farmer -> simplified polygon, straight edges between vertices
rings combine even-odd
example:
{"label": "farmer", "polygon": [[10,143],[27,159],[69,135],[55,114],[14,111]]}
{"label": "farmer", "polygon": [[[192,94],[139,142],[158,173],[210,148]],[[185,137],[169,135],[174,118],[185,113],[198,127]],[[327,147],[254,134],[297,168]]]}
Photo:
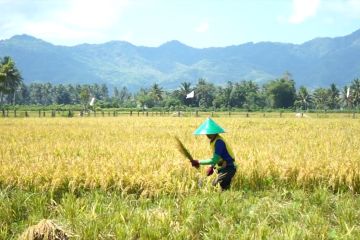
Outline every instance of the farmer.
{"label": "farmer", "polygon": [[224,129],[217,124],[209,117],[204,123],[200,125],[198,129],[195,130],[194,135],[206,135],[210,142],[210,146],[213,153],[213,155],[210,159],[202,160],[195,160],[191,161],[192,166],[198,168],[202,165],[210,165],[207,171],[207,176],[211,176],[216,168],[219,176],[213,181],[213,186],[220,184],[222,190],[226,190],[230,188],[231,181],[236,172],[236,167],[234,163],[235,157],[231,148],[226,142],[218,133],[225,133]]}

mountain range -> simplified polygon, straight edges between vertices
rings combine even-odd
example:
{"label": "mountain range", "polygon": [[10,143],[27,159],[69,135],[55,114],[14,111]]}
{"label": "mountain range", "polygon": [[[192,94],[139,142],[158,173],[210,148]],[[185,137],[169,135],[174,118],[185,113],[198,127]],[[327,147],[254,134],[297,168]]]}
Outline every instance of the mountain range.
{"label": "mountain range", "polygon": [[171,41],[156,47],[136,46],[126,41],[112,41],[101,44],[82,44],[74,46],[59,46],[28,35],[16,35],[8,39],[0,41],[0,57],[11,56],[15,61],[26,83],[39,82],[49,82],[55,84],[80,84],[105,83],[109,86],[125,86],[132,90],[150,86],[155,82],[167,89],[177,88],[184,81],[191,82],[194,86],[200,77],[218,85],[224,84],[228,81],[252,80],[261,83],[281,77],[286,71],[290,73],[298,86],[303,85],[313,88],[322,86],[326,87],[333,83],[342,86],[347,84],[355,78],[360,77],[360,29],[346,36],[331,38],[317,38],[301,44],[294,44],[271,42],[248,43],[226,47],[194,48],[177,41]]}

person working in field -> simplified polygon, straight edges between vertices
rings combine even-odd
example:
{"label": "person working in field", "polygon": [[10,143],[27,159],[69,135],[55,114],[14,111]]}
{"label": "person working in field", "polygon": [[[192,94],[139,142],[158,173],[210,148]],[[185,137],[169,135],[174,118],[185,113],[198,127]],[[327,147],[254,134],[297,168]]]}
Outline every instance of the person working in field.
{"label": "person working in field", "polygon": [[217,168],[218,176],[213,183],[214,186],[219,183],[222,190],[226,190],[230,188],[231,181],[236,172],[235,157],[231,148],[226,142],[219,134],[221,133],[225,133],[224,129],[217,124],[209,117],[204,123],[200,125],[198,129],[195,130],[194,135],[206,135],[210,142],[210,146],[213,153],[213,155],[210,159],[202,160],[191,160],[192,166],[198,168],[202,165],[210,165],[206,172],[208,176],[212,175],[215,169]]}

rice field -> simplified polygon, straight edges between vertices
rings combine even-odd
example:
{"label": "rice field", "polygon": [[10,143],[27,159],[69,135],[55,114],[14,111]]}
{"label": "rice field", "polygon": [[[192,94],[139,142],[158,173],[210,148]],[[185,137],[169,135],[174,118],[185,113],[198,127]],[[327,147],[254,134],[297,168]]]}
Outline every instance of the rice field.
{"label": "rice field", "polygon": [[124,116],[112,118],[0,118],[1,143],[0,148],[0,239],[16,239],[25,228],[38,222],[43,218],[50,218],[70,228],[74,239],[254,239],[264,238],[285,239],[357,239],[360,235],[360,203],[357,196],[360,191],[360,119],[342,118],[331,119],[303,118],[251,118],[223,117],[213,119],[228,131],[224,136],[234,150],[238,169],[229,192],[220,193],[218,188],[211,187],[211,181],[217,176],[205,177],[205,168],[196,171],[177,150],[174,136],[178,136],[196,159],[208,158],[211,154],[206,136],[195,136],[191,134],[206,118],[189,118]]}

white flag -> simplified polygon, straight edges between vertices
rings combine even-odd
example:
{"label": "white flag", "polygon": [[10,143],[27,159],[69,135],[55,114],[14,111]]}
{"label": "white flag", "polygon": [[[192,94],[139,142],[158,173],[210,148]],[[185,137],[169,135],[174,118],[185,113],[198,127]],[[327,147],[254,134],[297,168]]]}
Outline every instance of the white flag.
{"label": "white flag", "polygon": [[190,93],[186,95],[186,99],[190,98],[194,98],[194,91],[190,92]]}
{"label": "white flag", "polygon": [[349,98],[350,94],[350,87],[348,87],[347,90],[347,98]]}
{"label": "white flag", "polygon": [[90,102],[90,106],[93,106],[95,101],[95,97],[93,97]]}

